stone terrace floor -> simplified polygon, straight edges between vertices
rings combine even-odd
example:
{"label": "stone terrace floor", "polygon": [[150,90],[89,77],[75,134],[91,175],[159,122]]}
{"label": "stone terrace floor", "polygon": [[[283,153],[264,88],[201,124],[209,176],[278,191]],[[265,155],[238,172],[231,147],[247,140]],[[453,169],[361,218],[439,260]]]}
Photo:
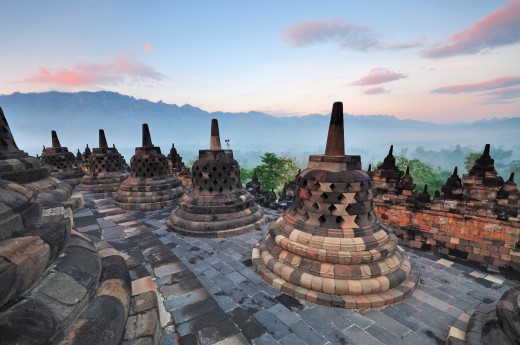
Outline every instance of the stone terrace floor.
{"label": "stone terrace floor", "polygon": [[[103,239],[118,249],[140,261],[145,268],[141,283],[131,287],[138,292],[154,290],[149,279],[150,274],[158,296],[162,333],[161,344],[312,344],[444,344],[449,332],[452,337],[463,337],[463,331],[472,312],[481,303],[494,303],[510,287],[519,285],[497,274],[491,274],[423,252],[408,249],[413,269],[421,275],[419,287],[411,297],[396,305],[374,310],[354,311],[316,305],[295,299],[269,286],[254,272],[251,262],[251,252],[254,245],[265,235],[267,228],[230,238],[205,239],[185,237],[166,231],[165,221],[173,208],[147,212],[122,211],[109,199],[94,199],[84,192],[86,207],[74,213],[77,230],[87,235]],[[140,332],[146,337],[146,324],[137,324],[136,329],[127,332]],[[267,210],[270,220],[276,219],[281,213]],[[138,345],[151,344],[151,338],[142,338]],[[128,249],[131,242],[139,244],[139,250]],[[130,341],[123,344],[137,345]]]}

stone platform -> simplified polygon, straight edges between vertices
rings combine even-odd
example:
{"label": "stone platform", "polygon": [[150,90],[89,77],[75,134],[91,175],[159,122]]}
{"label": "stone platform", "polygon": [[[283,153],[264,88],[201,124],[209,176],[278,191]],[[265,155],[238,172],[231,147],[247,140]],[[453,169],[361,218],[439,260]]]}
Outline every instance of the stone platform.
{"label": "stone platform", "polygon": [[[497,302],[509,288],[520,285],[495,273],[489,273],[413,249],[405,248],[415,272],[421,277],[417,289],[402,302],[377,309],[356,311],[317,305],[298,300],[270,286],[254,272],[250,256],[254,245],[268,233],[268,227],[229,238],[204,238],[184,237],[166,230],[166,220],[175,208],[144,212],[140,211],[125,211],[118,207],[109,199],[93,199],[92,194],[84,193],[86,208],[75,213],[76,228],[80,233],[101,239],[126,255],[132,281],[131,313],[123,344],[152,344],[154,340],[162,344],[379,344],[445,344],[449,334],[462,337],[461,332],[450,331],[451,327],[466,323],[479,305]],[[282,213],[268,210],[269,219],[274,222]],[[158,304],[152,297],[158,296]]]}

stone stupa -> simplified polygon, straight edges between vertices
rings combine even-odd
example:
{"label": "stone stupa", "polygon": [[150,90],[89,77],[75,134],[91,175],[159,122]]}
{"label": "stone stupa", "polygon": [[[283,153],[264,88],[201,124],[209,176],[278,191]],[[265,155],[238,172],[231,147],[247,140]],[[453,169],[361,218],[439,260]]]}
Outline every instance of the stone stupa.
{"label": "stone stupa", "polygon": [[261,227],[266,223],[267,218],[256,203],[253,196],[243,188],[240,179],[240,168],[233,156],[233,150],[223,150],[221,146],[217,119],[213,119],[211,126],[211,137],[209,150],[199,150],[199,159],[195,161],[192,167],[192,188],[181,198],[178,209],[174,210],[167,221],[168,229],[183,235],[203,237],[224,237],[238,235]]}
{"label": "stone stupa", "polygon": [[47,210],[33,197],[37,194],[17,183],[0,179],[0,344],[119,344],[124,335],[124,329],[130,308],[131,288],[128,268],[122,256],[113,249],[108,253],[99,251],[91,240],[73,229],[61,205]]}
{"label": "stone stupa", "polygon": [[503,178],[498,175],[494,165],[494,159],[491,158],[490,153],[490,144],[486,144],[483,153],[475,162],[473,166],[462,178],[462,183],[464,187],[463,192],[463,197],[468,200],[483,204],[490,200],[495,200],[500,189],[504,183]]}
{"label": "stone stupa", "polygon": [[48,164],[52,167],[52,171],[51,175],[65,182],[74,188],[78,185],[80,180],[85,174],[83,170],[82,170],[73,153],[68,151],[68,147],[62,147],[57,134],[55,130],[51,131],[52,147],[43,148],[41,158],[44,164]]}
{"label": "stone stupa", "polygon": [[147,123],[142,125],[142,147],[136,147],[135,154],[131,159],[130,164],[130,175],[126,180],[122,182],[115,196],[115,200],[121,208],[129,210],[155,210],[172,206],[178,203],[178,199],[183,195],[184,190],[179,179],[171,174],[166,157],[161,152],[160,148],[153,145]]}
{"label": "stone stupa", "polygon": [[102,197],[111,197],[118,189],[120,185],[129,175],[125,170],[123,158],[115,147],[108,147],[106,137],[103,129],[99,129],[99,148],[94,148],[88,159],[88,174],[81,179],[80,187],[96,194]]}
{"label": "stone stupa", "polygon": [[80,194],[73,194],[71,186],[55,177],[51,176],[52,166],[45,164],[38,158],[30,156],[24,151],[19,149],[10,130],[7,120],[1,108],[0,109],[0,179],[12,181],[21,184],[26,188],[35,193],[34,200],[41,203],[44,207],[50,205],[62,204],[75,210],[83,206],[83,200]]}
{"label": "stone stupa", "polygon": [[307,169],[301,172],[297,180],[298,192],[288,210],[270,226],[268,234],[253,248],[252,259],[255,269],[263,279],[274,287],[294,297],[318,304],[351,309],[375,308],[400,302],[415,290],[419,276],[412,273],[411,265],[407,255],[397,244],[397,239],[377,218],[374,212],[371,180],[367,173],[361,170],[361,156],[344,155],[343,104],[337,101],[333,107],[325,155],[310,155]]}
{"label": "stone stupa", "polygon": [[185,165],[180,155],[172,142],[172,146],[169,153],[167,157],[169,167],[172,174],[177,177],[186,188],[191,188],[192,183],[191,178],[191,174]]}
{"label": "stone stupa", "polygon": [[393,145],[391,145],[388,155],[385,158],[383,162],[375,171],[371,171],[369,174],[373,182],[376,189],[374,192],[385,194],[391,194],[395,195],[399,193],[398,185],[404,173],[397,167],[395,158],[393,155]]}

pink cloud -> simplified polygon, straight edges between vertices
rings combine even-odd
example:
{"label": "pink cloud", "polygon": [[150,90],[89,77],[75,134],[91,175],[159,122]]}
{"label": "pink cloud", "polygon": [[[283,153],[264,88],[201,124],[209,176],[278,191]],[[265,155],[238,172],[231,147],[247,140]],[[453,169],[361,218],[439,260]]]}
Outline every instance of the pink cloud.
{"label": "pink cloud", "polygon": [[374,67],[369,73],[369,74],[358,80],[350,84],[353,85],[363,86],[370,85],[375,85],[393,81],[396,80],[408,77],[404,74],[396,72],[384,68],[378,67]]}
{"label": "pink cloud", "polygon": [[390,92],[384,89],[384,88],[380,86],[375,86],[377,87],[372,87],[367,89],[363,91],[363,94],[371,95],[387,93]]}
{"label": "pink cloud", "polygon": [[479,52],[501,46],[508,45],[520,42],[520,1],[514,0],[509,2],[502,7],[477,22],[468,28],[454,35],[445,43],[434,46],[422,52],[422,57],[435,58],[439,58],[479,53]]}
{"label": "pink cloud", "polygon": [[60,84],[59,85],[72,87],[90,85],[111,85],[123,83],[128,80],[137,81],[151,80],[156,81],[163,79],[165,77],[152,68],[136,60],[134,56],[129,54],[121,54],[120,56],[112,60],[102,63],[94,63],[86,62],[78,63],[71,68],[61,68],[51,69],[44,67],[40,67],[38,73],[29,76],[22,81],[29,83]]}
{"label": "pink cloud", "polygon": [[496,104],[513,103],[516,99],[520,98],[520,86],[516,86],[512,87],[509,87],[488,92],[484,94],[485,97],[481,103],[490,104]]}
{"label": "pink cloud", "polygon": [[394,43],[386,44],[381,41],[381,36],[368,27],[352,23],[347,22],[343,19],[337,19],[335,20],[319,20],[300,22],[290,26],[284,29],[281,34],[281,38],[293,47],[301,47],[315,44],[332,42],[344,48],[366,52],[374,50],[392,50],[407,49],[419,46],[424,38],[420,37],[411,42],[405,43]]}
{"label": "pink cloud", "polygon": [[143,47],[143,50],[146,52],[150,52],[154,50],[154,46],[150,43],[146,43]]}
{"label": "pink cloud", "polygon": [[520,77],[503,77],[495,79],[478,83],[470,84],[465,84],[448,86],[436,89],[431,92],[438,93],[446,93],[453,94],[474,92],[478,92],[520,85]]}
{"label": "pink cloud", "polygon": [[425,39],[426,41],[426,36],[419,36],[417,37],[411,41],[402,43],[394,42],[388,44],[382,47],[381,49],[386,50],[397,50],[414,48],[420,46]]}

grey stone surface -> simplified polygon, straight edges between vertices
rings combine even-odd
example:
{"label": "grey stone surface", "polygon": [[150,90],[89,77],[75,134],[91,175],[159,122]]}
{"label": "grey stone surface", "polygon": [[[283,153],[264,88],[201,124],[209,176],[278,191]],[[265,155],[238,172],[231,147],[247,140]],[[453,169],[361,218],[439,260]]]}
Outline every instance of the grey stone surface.
{"label": "grey stone surface", "polygon": [[[504,284],[499,284],[480,278],[479,271],[457,263],[449,267],[436,262],[441,258],[428,253],[407,249],[414,270],[421,275],[419,287],[413,296],[396,305],[374,310],[360,312],[320,306],[297,300],[273,288],[262,280],[254,271],[251,265],[251,249],[265,235],[267,228],[226,239],[212,238],[192,238],[165,231],[165,221],[171,212],[172,208],[147,212],[137,211],[127,212],[141,223],[120,227],[119,222],[128,222],[114,211],[116,216],[110,220],[101,220],[86,213],[79,218],[85,220],[81,225],[87,228],[92,220],[104,230],[117,226],[123,230],[145,226],[145,232],[134,237],[140,251],[131,255],[147,263],[148,269],[138,265],[132,270],[133,274],[151,272],[155,277],[155,285],[164,300],[164,306],[171,316],[170,331],[175,337],[164,335],[160,343],[171,344],[197,344],[212,343],[221,344],[295,344],[303,342],[309,344],[442,344],[451,325],[463,312],[467,313],[484,301],[496,301],[514,282],[506,280]],[[104,201],[95,207],[113,207],[110,201]],[[279,212],[269,211],[271,218],[275,219]],[[106,232],[110,238],[111,229]]]}

